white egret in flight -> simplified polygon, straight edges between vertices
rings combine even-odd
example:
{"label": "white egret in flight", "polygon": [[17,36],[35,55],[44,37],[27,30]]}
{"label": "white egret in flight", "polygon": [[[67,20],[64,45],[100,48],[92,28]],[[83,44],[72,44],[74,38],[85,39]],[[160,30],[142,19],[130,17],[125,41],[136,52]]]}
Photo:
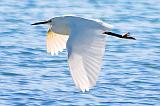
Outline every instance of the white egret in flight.
{"label": "white egret in flight", "polygon": [[114,33],[108,31],[112,28],[112,26],[101,21],[96,20],[92,20],[74,16],[63,16],[61,17],[55,17],[47,21],[35,23],[31,25],[47,24],[49,25],[49,29],[47,33],[47,41],[46,39],[47,51],[49,53],[51,53],[51,55],[57,55],[58,53],[63,51],[63,49],[67,48],[68,54],[68,60],[70,71],[72,78],[74,81],[75,85],[79,88],[84,92],[87,91],[96,84],[96,80],[98,76],[101,69],[102,58],[103,58],[105,50],[105,39],[106,35],[109,35],[121,38],[130,39],[136,40],[135,39],[135,38],[129,36],[129,33],[123,34],[125,35],[121,35]]}

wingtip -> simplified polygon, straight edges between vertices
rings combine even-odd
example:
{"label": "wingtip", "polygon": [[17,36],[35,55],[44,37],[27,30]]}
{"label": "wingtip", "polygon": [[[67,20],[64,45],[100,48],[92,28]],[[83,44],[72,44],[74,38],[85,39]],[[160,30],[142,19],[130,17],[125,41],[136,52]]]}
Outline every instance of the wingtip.
{"label": "wingtip", "polygon": [[88,92],[89,92],[90,89],[88,88],[81,88],[81,90],[83,93]]}

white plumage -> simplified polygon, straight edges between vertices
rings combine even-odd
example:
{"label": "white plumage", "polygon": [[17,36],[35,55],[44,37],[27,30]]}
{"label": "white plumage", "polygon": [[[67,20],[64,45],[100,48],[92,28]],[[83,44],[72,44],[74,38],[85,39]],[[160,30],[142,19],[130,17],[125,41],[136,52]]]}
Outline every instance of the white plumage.
{"label": "white plumage", "polygon": [[54,55],[58,55],[58,53],[63,51],[66,47],[66,43],[68,39],[68,38],[67,34],[66,36],[59,34],[55,33],[50,29],[49,28],[47,35],[46,44],[48,54],[49,53],[51,53],[52,57]]}
{"label": "white plumage", "polygon": [[101,68],[102,60],[104,54],[105,48],[105,36],[104,32],[107,31],[112,28],[112,26],[108,24],[101,22],[102,21],[91,20],[79,17],[71,16],[65,16],[61,17],[56,17],[49,20],[50,21],[36,23],[31,25],[43,24],[46,23],[50,25],[49,30],[47,34],[47,52],[51,53],[52,55],[57,54],[67,47],[68,55],[68,60],[70,71],[71,74],[74,81],[75,85],[83,91],[89,91],[89,89],[95,85],[96,85],[96,81],[100,72]]}

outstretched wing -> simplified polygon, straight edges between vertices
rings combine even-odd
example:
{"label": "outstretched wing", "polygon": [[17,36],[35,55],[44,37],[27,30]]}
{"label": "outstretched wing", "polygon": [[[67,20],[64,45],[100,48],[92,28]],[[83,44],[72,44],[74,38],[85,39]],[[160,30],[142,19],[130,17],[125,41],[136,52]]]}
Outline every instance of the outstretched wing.
{"label": "outstretched wing", "polygon": [[98,30],[91,30],[83,29],[83,31],[76,30],[72,31],[70,36],[67,42],[68,58],[69,66],[71,74],[76,86],[82,90],[83,92],[85,91],[89,91],[90,88],[96,84],[96,80],[98,76],[101,69],[102,58],[104,54],[105,48],[105,35],[101,34]]}
{"label": "outstretched wing", "polygon": [[46,41],[47,51],[49,53],[51,53],[51,55],[58,55],[58,53],[64,51],[62,50],[66,48],[66,43],[68,39],[68,35],[61,35],[56,33],[52,31],[51,30],[50,28],[47,33],[47,37]]}

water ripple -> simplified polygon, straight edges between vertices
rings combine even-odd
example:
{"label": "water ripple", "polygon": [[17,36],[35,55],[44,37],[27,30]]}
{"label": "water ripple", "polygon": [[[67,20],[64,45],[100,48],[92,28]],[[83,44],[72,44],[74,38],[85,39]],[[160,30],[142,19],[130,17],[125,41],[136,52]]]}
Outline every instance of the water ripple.
{"label": "water ripple", "polygon": [[[103,0],[95,1],[97,0],[67,1],[56,1],[50,0],[44,1],[24,0],[26,1],[8,0],[1,0],[0,7],[0,93],[0,106],[38,106],[71,105],[86,105],[90,106],[94,105],[113,106],[121,105],[122,106],[159,106],[160,102],[160,45],[160,38],[159,36],[160,32],[159,27],[160,17],[159,12],[160,8],[159,4],[159,0],[148,0],[134,1],[122,0],[124,1]],[[113,31],[119,33],[131,32],[131,33],[137,40],[135,41],[123,40],[108,36],[106,40],[107,43],[102,70],[96,86],[88,92],[83,93],[76,88],[72,80],[68,67],[66,50],[57,56],[51,56],[46,53],[46,48],[45,43],[47,27],[45,26],[40,26],[32,27],[30,24],[37,21],[45,20],[58,15],[65,15],[68,14],[73,14],[88,18],[97,18],[114,25]]]}

